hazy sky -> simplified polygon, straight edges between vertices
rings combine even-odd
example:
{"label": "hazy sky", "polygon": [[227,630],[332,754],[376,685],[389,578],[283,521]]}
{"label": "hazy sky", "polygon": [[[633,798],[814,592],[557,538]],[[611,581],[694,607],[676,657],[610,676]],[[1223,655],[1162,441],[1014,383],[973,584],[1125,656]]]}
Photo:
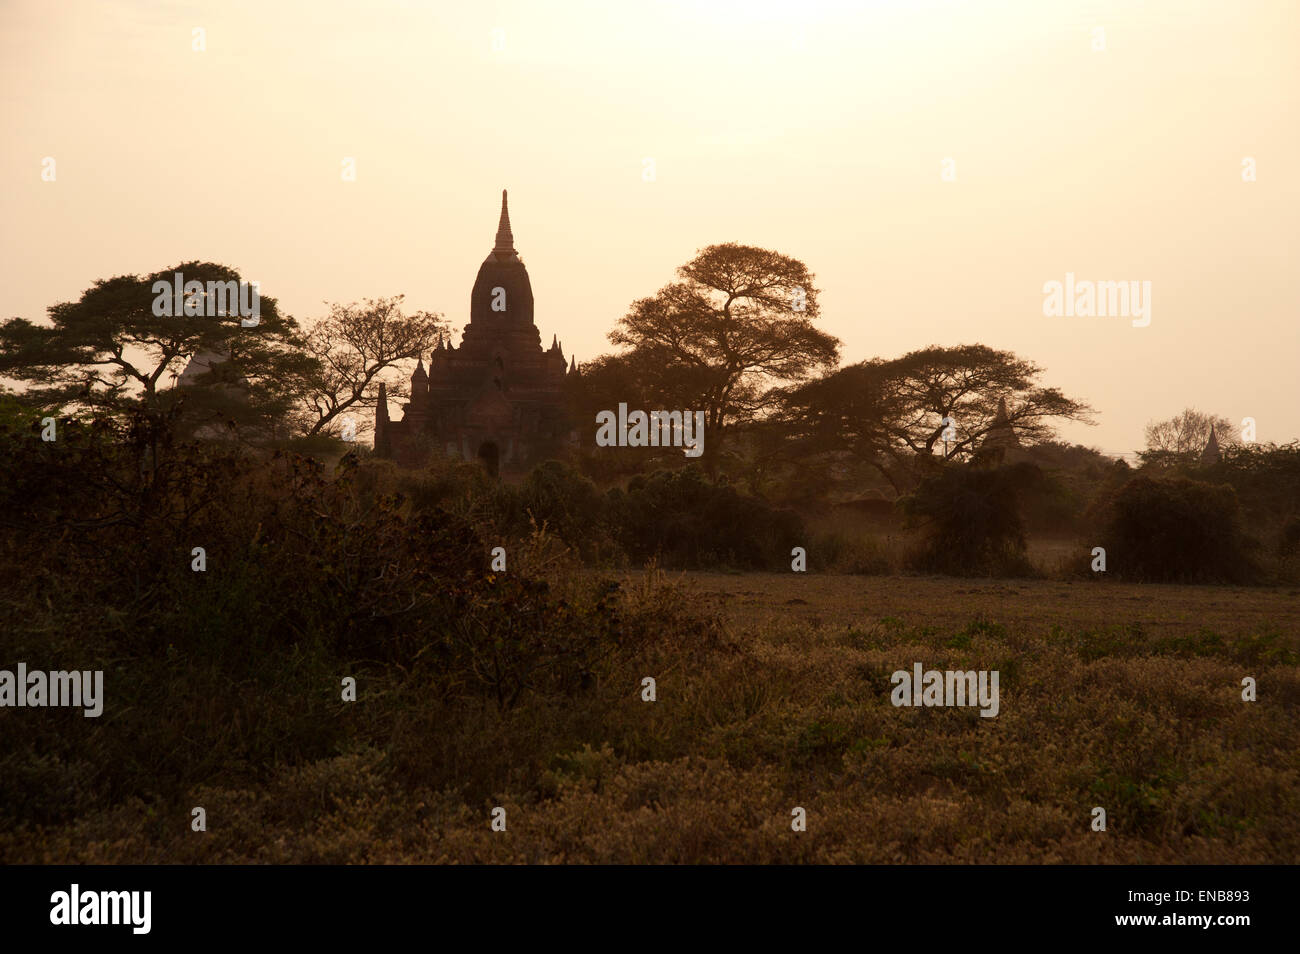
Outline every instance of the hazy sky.
{"label": "hazy sky", "polygon": [[[323,303],[405,293],[407,307],[445,312],[458,333],[468,319],[470,286],[495,234],[501,188],[509,188],[516,245],[530,272],[544,345],[556,334],[579,362],[611,348],[604,336],[633,300],[653,293],[703,246],[728,240],[768,247],[804,260],[822,289],[823,327],[842,339],[845,363],[935,344],[982,343],[1014,351],[1046,367],[1045,381],[1099,409],[1099,427],[1069,426],[1063,436],[1115,452],[1140,448],[1144,423],[1191,406],[1257,422],[1260,441],[1298,438],[1300,330],[1300,4],[1290,0],[939,3],[740,0],[533,2],[0,0],[0,317],[42,318],[50,303],[77,298],[94,280],[199,259],[233,265],[304,323],[324,313]],[[1126,318],[1044,317],[1044,284],[1070,272],[1079,280],[1151,281],[1151,325],[1138,329]],[[56,181],[41,181],[43,158],[54,157]],[[1257,182],[1242,181],[1243,158],[1254,158]],[[356,182],[342,180],[343,158],[355,158]],[[203,28],[206,51],[194,51],[194,28]]]}

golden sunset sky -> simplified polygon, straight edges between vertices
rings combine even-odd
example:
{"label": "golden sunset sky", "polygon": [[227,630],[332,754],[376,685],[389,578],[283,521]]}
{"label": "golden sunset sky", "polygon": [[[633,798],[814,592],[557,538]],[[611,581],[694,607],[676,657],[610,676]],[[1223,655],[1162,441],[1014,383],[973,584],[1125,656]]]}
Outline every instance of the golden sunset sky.
{"label": "golden sunset sky", "polygon": [[[842,339],[844,363],[936,344],[985,343],[1038,361],[1046,382],[1098,408],[1099,427],[1066,426],[1062,436],[1118,453],[1142,447],[1142,424],[1189,407],[1257,421],[1260,441],[1300,438],[1300,266],[1300,4],[1290,0],[1139,2],[836,2],[821,0],[531,2],[0,0],[0,317],[42,318],[49,304],[77,298],[94,280],[199,259],[233,265],[305,324],[325,311],[323,303],[405,293],[407,308],[445,312],[459,334],[477,267],[493,244],[501,189],[508,188],[516,245],[529,268],[544,345],[556,334],[579,362],[611,349],[604,336],[633,300],[653,293],[704,245],[729,240],[771,248],[806,261],[822,291],[822,327]],[[1044,282],[1077,279],[1151,281],[1152,322],[1043,316]],[[41,181],[43,158],[55,158],[56,181]],[[1242,181],[1243,158],[1254,158],[1258,181]],[[341,178],[344,157],[356,159],[356,182]],[[954,160],[955,181],[940,177],[944,158]],[[206,51],[193,50],[195,27],[203,29]],[[655,181],[644,181],[644,159],[654,159]]]}

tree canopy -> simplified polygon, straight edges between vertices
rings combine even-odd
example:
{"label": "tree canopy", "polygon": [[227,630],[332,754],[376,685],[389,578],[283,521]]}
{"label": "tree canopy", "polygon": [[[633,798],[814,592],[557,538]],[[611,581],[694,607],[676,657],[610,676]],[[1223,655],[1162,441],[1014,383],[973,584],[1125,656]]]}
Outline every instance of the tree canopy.
{"label": "tree canopy", "polygon": [[769,250],[732,243],[708,246],[677,270],[680,280],[663,287],[653,296],[635,301],[608,339],[631,350],[630,366],[639,372],[638,388],[652,395],[676,394],[677,402],[705,412],[710,448],[718,449],[727,427],[754,419],[773,407],[776,387],[836,366],[840,342],[812,324],[819,314],[818,295],[813,276],[801,261]]}
{"label": "tree canopy", "polygon": [[809,454],[829,454],[868,462],[900,489],[900,475],[911,475],[916,462],[938,458],[970,460],[996,425],[1010,426],[1022,444],[1033,444],[1053,437],[1053,423],[1065,420],[1091,421],[1091,408],[1037,382],[1043,368],[1010,352],[972,343],[948,348],[933,345],[892,360],[874,359],[855,364],[782,393],[783,409],[774,419],[775,429],[792,457],[802,458]]}
{"label": "tree canopy", "polygon": [[208,262],[185,262],[146,276],[126,275],[97,281],[76,301],[55,304],[48,309],[48,325],[15,318],[0,326],[0,373],[27,385],[16,397],[28,405],[54,411],[93,410],[112,412],[136,405],[158,411],[181,396],[171,386],[193,358],[203,354],[213,359],[196,383],[217,372],[226,383],[238,382],[242,400],[225,404],[224,411],[233,413],[235,406],[252,419],[282,413],[291,401],[286,383],[303,370],[303,357],[297,346],[299,331],[293,318],[281,314],[274,299],[263,295],[232,268]]}
{"label": "tree canopy", "polygon": [[1170,419],[1148,423],[1145,428],[1146,447],[1141,456],[1144,463],[1165,464],[1194,462],[1204,450],[1208,442],[1212,427],[1220,447],[1234,446],[1240,443],[1240,435],[1229,418],[1188,408]]}
{"label": "tree canopy", "polygon": [[[311,358],[300,383],[301,401],[307,415],[303,428],[311,435],[332,431],[349,409],[375,408],[378,378],[399,361],[415,359],[431,351],[447,327],[441,316],[421,311],[408,316],[402,314],[402,295],[390,298],[368,299],[362,304],[332,304],[326,317],[317,322],[303,338],[303,349]],[[397,378],[389,383],[389,396],[398,400],[407,394],[407,383]]]}

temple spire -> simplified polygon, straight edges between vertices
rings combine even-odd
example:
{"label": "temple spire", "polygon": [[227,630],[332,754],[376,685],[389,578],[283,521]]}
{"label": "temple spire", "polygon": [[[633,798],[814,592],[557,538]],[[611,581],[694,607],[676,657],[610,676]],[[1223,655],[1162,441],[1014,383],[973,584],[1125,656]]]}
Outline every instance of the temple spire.
{"label": "temple spire", "polygon": [[373,446],[376,452],[382,457],[390,456],[392,452],[389,430],[390,423],[388,413],[386,388],[384,383],[380,381],[376,410]]}
{"label": "temple spire", "polygon": [[1215,463],[1220,459],[1221,454],[1214,425],[1212,424],[1208,441],[1200,457],[1200,464],[1207,465]]}
{"label": "temple spire", "polygon": [[993,421],[986,433],[982,443],[989,448],[999,447],[1008,448],[1016,448],[1020,447],[1019,439],[1011,422],[1006,402],[1004,397],[1000,397],[998,407]]}
{"label": "temple spire", "polygon": [[494,250],[500,252],[514,252],[513,237],[508,213],[507,196],[507,191],[503,189],[501,212]]}

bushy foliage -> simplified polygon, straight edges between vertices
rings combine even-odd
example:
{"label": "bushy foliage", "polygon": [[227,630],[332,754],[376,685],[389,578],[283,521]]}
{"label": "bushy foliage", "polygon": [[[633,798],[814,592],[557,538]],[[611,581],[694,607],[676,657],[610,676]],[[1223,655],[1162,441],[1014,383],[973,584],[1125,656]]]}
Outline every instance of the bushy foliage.
{"label": "bushy foliage", "polygon": [[462,709],[476,700],[505,711],[530,694],[568,696],[589,687],[605,657],[628,644],[616,585],[576,581],[560,594],[546,580],[489,572],[489,547],[466,520],[438,507],[411,508],[398,494],[364,492],[356,459],[346,458],[332,479],[316,461],[280,452],[255,459],[216,445],[175,444],[166,419],[137,414],[129,423],[61,424],[55,442],[41,441],[38,426],[0,429],[0,450],[7,462],[0,491],[0,660],[27,662],[33,668],[104,669],[105,715],[87,720],[78,712],[28,713],[0,708],[0,815],[37,822],[76,812],[91,802],[149,793],[162,796],[226,771],[245,773],[275,757],[318,758],[334,752],[352,734],[340,680],[397,680],[424,700]]}
{"label": "bushy foliage", "polygon": [[1280,556],[1289,557],[1300,555],[1300,517],[1293,516],[1284,522],[1278,536],[1277,552]]}
{"label": "bushy foliage", "polygon": [[881,543],[878,537],[866,532],[849,533],[836,531],[815,534],[812,547],[808,551],[810,570],[863,575],[879,575],[891,573],[895,568],[886,549]]}
{"label": "bushy foliage", "polygon": [[506,524],[507,530],[519,536],[533,526],[544,526],[582,556],[592,558],[608,551],[606,499],[594,483],[569,464],[549,459],[531,470],[510,500]]}
{"label": "bushy foliage", "polygon": [[709,482],[694,467],[634,477],[625,490],[609,494],[609,514],[618,541],[631,559],[642,561],[654,558],[671,568],[788,568],[790,549],[804,541],[802,523],[794,512],[775,510],[759,499],[743,495],[730,486]]}
{"label": "bushy foliage", "polygon": [[1252,444],[1229,446],[1215,464],[1196,469],[1190,476],[1213,483],[1228,484],[1236,491],[1244,524],[1262,539],[1271,541],[1274,551],[1286,556],[1288,545],[1287,528],[1300,521],[1300,497],[1296,494],[1300,486],[1300,442],[1285,444]]}
{"label": "bushy foliage", "polygon": [[1079,532],[1085,528],[1088,509],[1100,498],[1131,477],[1126,464],[1089,447],[1047,441],[1019,450],[1016,459],[1035,464],[1043,471],[1044,479],[1036,485],[1027,489],[1023,502],[1022,514],[1027,532],[1032,536],[1036,534],[1060,535]]}
{"label": "bushy foliage", "polygon": [[1122,486],[1099,507],[1100,536],[1107,555],[1107,572],[1126,580],[1154,582],[1249,582],[1258,576],[1258,567],[1240,526],[1238,498],[1231,486],[1206,483],[1182,477],[1160,478],[1137,476]]}
{"label": "bushy foliage", "polygon": [[925,479],[913,494],[903,499],[902,505],[910,522],[921,530],[921,542],[910,561],[916,569],[958,576],[1007,575],[1029,575],[1032,570],[1026,555],[1026,541],[1021,515],[1022,496],[1043,482],[1041,471],[1032,464],[1021,463],[993,468],[949,464]]}
{"label": "bushy foliage", "polygon": [[730,485],[710,481],[696,468],[659,471],[631,479],[626,490],[616,487],[603,493],[583,473],[568,463],[551,460],[534,467],[518,486],[490,480],[479,465],[447,462],[418,471],[402,470],[385,461],[365,461],[357,471],[367,494],[375,495],[384,490],[401,490],[412,509],[444,508],[462,518],[493,544],[518,543],[541,531],[588,564],[619,567],[656,561],[663,567],[677,569],[704,568],[787,569],[792,546],[808,545],[800,518],[793,512],[776,509]]}
{"label": "bushy foliage", "polygon": [[[471,516],[514,488],[483,482],[468,469],[411,476],[383,462],[347,458],[335,474],[288,454],[250,459],[209,447],[176,446],[150,421],[135,430],[64,425],[52,446],[25,425],[0,429],[0,448],[10,465],[0,477],[0,659],[47,668],[105,669],[106,710],[98,720],[67,709],[0,709],[0,863],[749,862],[962,862],[997,857],[1019,863],[1280,862],[1297,855],[1300,786],[1290,759],[1296,728],[1298,644],[1284,591],[1254,590],[1248,608],[1212,589],[986,583],[800,575],[712,577],[704,594],[655,572],[617,587],[572,567],[545,579],[529,570],[528,544],[552,541],[540,529],[510,548],[510,573],[494,574]],[[902,712],[889,704],[890,671],[911,666],[921,646],[932,667],[1000,670],[1006,704],[996,733],[972,711]],[[707,513],[727,487],[660,486],[657,498]],[[1262,709],[1242,705],[1236,686],[1245,665],[1278,703]],[[1087,827],[1088,806],[1106,803],[1119,838],[1099,839]],[[187,827],[190,806],[205,805],[215,834],[198,837]],[[792,803],[820,821],[803,836],[789,833]],[[490,807],[509,811],[509,839],[488,830]],[[357,678],[359,703],[340,701],[341,677]],[[739,625],[730,633],[707,606],[725,604]],[[646,675],[658,678],[658,704],[638,698]],[[192,546],[207,548],[207,571],[190,570]],[[1115,620],[1116,606],[1139,606],[1142,622]],[[755,514],[756,502],[742,497],[728,520]],[[423,500],[393,492],[394,482],[425,490]],[[645,483],[606,502],[624,508]]]}

